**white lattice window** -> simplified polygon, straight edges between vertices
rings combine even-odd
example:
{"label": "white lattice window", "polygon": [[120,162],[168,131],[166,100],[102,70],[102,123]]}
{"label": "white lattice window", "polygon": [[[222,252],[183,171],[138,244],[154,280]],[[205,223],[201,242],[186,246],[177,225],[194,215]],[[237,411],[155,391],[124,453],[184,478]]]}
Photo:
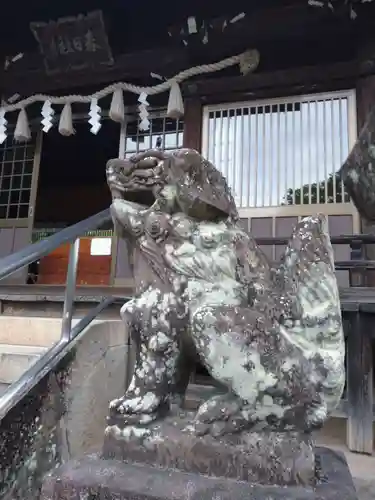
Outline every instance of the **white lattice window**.
{"label": "white lattice window", "polygon": [[13,141],[13,136],[9,135],[5,141],[0,147],[0,219],[26,219],[29,215],[29,209],[32,186],[32,178],[34,162],[35,146],[36,137],[33,133],[32,140],[28,143],[17,143]]}
{"label": "white lattice window", "polygon": [[203,136],[203,152],[227,178],[239,208],[243,209],[293,206],[309,205],[348,204],[349,200],[337,173],[348,154],[356,139],[355,91],[346,91],[326,94],[292,97],[283,99],[207,106],[204,111]]}
{"label": "white lattice window", "polygon": [[129,157],[136,153],[152,148],[160,147],[164,150],[172,150],[183,146],[183,129],[184,125],[183,120],[174,120],[166,116],[166,109],[159,111],[151,111],[149,116],[150,126],[149,130],[145,131],[139,130],[139,120],[136,113],[127,117],[127,122],[121,135],[120,153],[120,157]]}

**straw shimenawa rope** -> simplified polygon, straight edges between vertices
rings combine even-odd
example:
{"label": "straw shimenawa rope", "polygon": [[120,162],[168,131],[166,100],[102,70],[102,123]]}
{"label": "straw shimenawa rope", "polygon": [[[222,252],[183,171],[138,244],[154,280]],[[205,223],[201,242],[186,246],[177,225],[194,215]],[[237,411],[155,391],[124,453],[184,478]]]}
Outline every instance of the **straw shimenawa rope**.
{"label": "straw shimenawa rope", "polygon": [[59,105],[64,105],[68,103],[89,103],[94,99],[99,100],[113,93],[119,89],[136,94],[140,94],[155,95],[166,91],[170,89],[173,83],[179,83],[192,77],[204,74],[216,72],[237,64],[244,68],[245,73],[257,68],[259,61],[259,54],[257,50],[249,50],[238,55],[230,57],[215,63],[196,66],[185,70],[179,73],[173,77],[157,85],[144,87],[122,82],[112,84],[97,92],[90,95],[84,95],[52,96],[44,94],[36,94],[20,101],[14,104],[8,104],[1,107],[4,112],[10,112],[22,109],[36,102],[43,102],[48,101],[52,104]]}

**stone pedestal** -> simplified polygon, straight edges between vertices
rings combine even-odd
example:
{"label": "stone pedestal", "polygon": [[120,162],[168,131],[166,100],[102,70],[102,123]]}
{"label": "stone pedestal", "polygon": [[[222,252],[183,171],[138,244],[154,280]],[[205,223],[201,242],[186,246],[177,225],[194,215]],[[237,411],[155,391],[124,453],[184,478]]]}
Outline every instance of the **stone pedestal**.
{"label": "stone pedestal", "polygon": [[314,449],[310,436],[296,433],[261,431],[215,437],[208,435],[200,437],[192,432],[189,426],[191,414],[176,415],[142,429],[129,427],[123,430],[116,426],[107,427],[104,448],[101,455],[92,455],[77,461],[69,462],[53,472],[45,481],[42,490],[41,500],[80,500],[84,498],[127,500],[315,500],[356,500],[357,498],[350,473],[343,455],[324,448]]}
{"label": "stone pedestal", "polygon": [[104,460],[97,456],[89,456],[81,460],[69,462],[53,472],[45,481],[41,494],[41,500],[79,500],[83,498],[92,498],[104,500],[261,500],[356,500],[357,498],[351,477],[344,456],[331,450],[321,448],[316,450],[317,477],[315,486],[271,486],[252,484],[247,482],[224,478],[218,478],[143,465],[130,464],[115,460]]}
{"label": "stone pedestal", "polygon": [[310,436],[295,432],[274,432],[268,431],[227,434],[222,437],[214,437],[210,435],[199,436],[188,430],[192,415],[185,414],[185,419],[181,416],[169,417],[161,422],[157,422],[147,428],[148,435],[141,435],[138,429],[129,427],[122,431],[117,426],[107,427],[102,458],[119,460],[131,463],[137,463],[184,472],[200,474],[212,477],[228,478],[266,485],[313,485],[315,480],[315,457]]}

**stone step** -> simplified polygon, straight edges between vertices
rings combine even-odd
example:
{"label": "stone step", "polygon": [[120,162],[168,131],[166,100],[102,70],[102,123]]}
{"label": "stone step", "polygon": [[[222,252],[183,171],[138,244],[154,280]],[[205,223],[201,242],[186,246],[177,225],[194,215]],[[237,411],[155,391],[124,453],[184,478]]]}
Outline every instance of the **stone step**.
{"label": "stone step", "polygon": [[[0,316],[0,344],[23,346],[29,346],[50,347],[56,343],[60,338],[61,332],[62,318],[38,317],[8,316]],[[78,319],[74,319],[72,323],[74,327]]]}
{"label": "stone step", "polygon": [[26,370],[39,359],[39,357],[49,348],[45,347],[25,345],[14,345],[0,344],[0,384],[10,384],[19,379]]}
{"label": "stone step", "polygon": [[0,398],[9,386],[11,384],[0,383]]}
{"label": "stone step", "polygon": [[[60,339],[61,319],[54,318],[0,317],[0,384],[10,384],[18,380],[27,369],[33,364]],[[128,340],[124,325],[120,319],[112,320],[96,319],[88,326],[87,339],[89,345],[98,335],[104,337],[106,342],[111,348],[115,346],[124,347]],[[77,318],[72,321],[73,326],[81,319]],[[86,370],[93,370],[90,363]]]}

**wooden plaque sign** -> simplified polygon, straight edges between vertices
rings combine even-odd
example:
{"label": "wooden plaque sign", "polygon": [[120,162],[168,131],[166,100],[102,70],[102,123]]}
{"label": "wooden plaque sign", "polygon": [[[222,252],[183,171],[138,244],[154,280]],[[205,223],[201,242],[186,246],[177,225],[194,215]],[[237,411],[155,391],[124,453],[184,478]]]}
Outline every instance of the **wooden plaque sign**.
{"label": "wooden plaque sign", "polygon": [[73,70],[80,70],[99,66],[104,64],[107,65],[113,64],[113,59],[106,32],[101,11],[96,11],[83,15],[72,17],[61,18],[56,21],[42,22],[31,22],[30,28],[39,44],[41,52],[44,58],[45,67],[48,74],[53,74],[65,72]]}

